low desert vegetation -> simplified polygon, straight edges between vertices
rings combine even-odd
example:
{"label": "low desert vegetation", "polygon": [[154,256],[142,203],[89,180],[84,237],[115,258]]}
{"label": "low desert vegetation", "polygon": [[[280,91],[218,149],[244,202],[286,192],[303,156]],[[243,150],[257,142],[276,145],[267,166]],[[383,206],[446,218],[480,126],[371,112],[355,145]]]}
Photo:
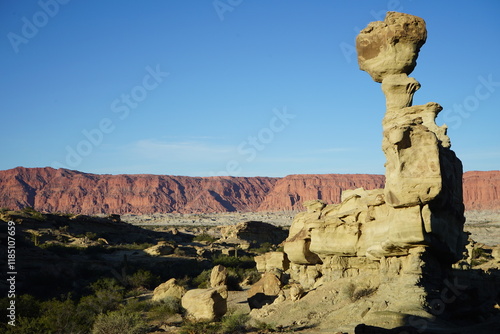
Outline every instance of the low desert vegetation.
{"label": "low desert vegetation", "polygon": [[[255,267],[254,255],[276,249],[275,245],[267,243],[246,251],[240,249],[233,255],[207,252],[203,257],[192,253],[190,243],[199,243],[213,246],[219,240],[202,229],[198,235],[177,235],[174,239],[168,231],[158,231],[143,229],[120,222],[119,217],[107,218],[66,214],[45,214],[28,207],[20,211],[0,209],[0,221],[14,220],[19,223],[16,234],[18,245],[32,254],[44,254],[59,269],[42,272],[32,271],[28,279],[34,283],[19,290],[16,300],[16,327],[8,326],[4,321],[0,326],[0,333],[29,334],[55,333],[60,334],[105,334],[122,333],[137,334],[155,331],[171,317],[177,319],[175,325],[181,333],[204,333],[223,334],[252,332],[265,333],[273,332],[273,326],[261,322],[250,327],[248,315],[231,312],[217,322],[210,323],[181,321],[184,312],[179,299],[170,297],[154,302],[150,299],[155,287],[171,278],[176,278],[178,284],[188,289],[209,287],[211,269],[216,265],[223,265],[228,271],[228,287],[230,291],[236,291],[259,280],[260,276]],[[161,242],[167,243],[175,249],[168,259],[148,255],[143,250]],[[111,227],[133,230],[119,233],[110,230],[109,224],[124,224]],[[2,298],[0,304],[4,310],[8,307],[10,299]],[[134,260],[134,254],[139,254],[141,261]],[[99,228],[101,223],[108,227],[104,229]]]}
{"label": "low desert vegetation", "polygon": [[475,266],[480,265],[489,261],[492,260],[491,250],[487,250],[483,248],[477,247],[472,250],[471,266]]}

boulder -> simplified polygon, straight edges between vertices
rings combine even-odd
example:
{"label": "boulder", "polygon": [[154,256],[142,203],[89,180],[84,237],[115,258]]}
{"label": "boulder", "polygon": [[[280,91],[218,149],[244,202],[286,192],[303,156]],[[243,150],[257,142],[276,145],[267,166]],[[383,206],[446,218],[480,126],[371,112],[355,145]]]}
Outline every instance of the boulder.
{"label": "boulder", "polygon": [[176,279],[172,278],[156,287],[153,292],[152,301],[160,301],[165,299],[169,297],[172,297],[180,300],[185,293],[186,293],[186,289],[183,287],[178,285]]}
{"label": "boulder", "polygon": [[212,270],[211,272],[210,281],[210,285],[211,287],[216,289],[220,293],[223,298],[227,299],[228,297],[228,290],[227,281],[228,275],[227,270],[224,266],[220,265],[216,265]]}
{"label": "boulder", "polygon": [[227,300],[223,298],[216,288],[212,288],[208,289],[195,289],[187,291],[185,295],[182,298],[181,303],[183,308],[186,309],[187,317],[196,321],[212,321],[219,320],[227,311]]}
{"label": "boulder", "polygon": [[251,309],[257,308],[261,308],[265,305],[273,303],[280,293],[282,284],[280,278],[276,274],[269,272],[263,274],[261,279],[253,285],[247,292],[247,298],[249,305]]}
{"label": "boulder", "polygon": [[280,252],[269,252],[262,255],[257,256],[254,258],[256,263],[256,267],[259,272],[264,272],[271,271],[275,269],[282,271],[288,270],[290,261],[288,259],[286,253]]}
{"label": "boulder", "polygon": [[214,288],[221,286],[225,286],[227,283],[227,279],[228,273],[227,275],[227,270],[224,266],[220,265],[215,265],[217,266],[214,266],[211,272],[210,281],[210,285],[213,289]]}
{"label": "boulder", "polygon": [[156,256],[169,255],[173,253],[175,248],[172,245],[165,242],[160,241],[158,244],[148,248],[144,249],[144,252],[148,253],[149,255]]}
{"label": "boulder", "polygon": [[304,295],[304,291],[303,287],[300,284],[296,283],[292,283],[290,287],[290,293],[289,297],[291,301],[296,301],[300,299]]}
{"label": "boulder", "polygon": [[356,39],[356,48],[358,56],[358,61],[360,69],[368,72],[375,82],[381,82],[387,76],[393,74],[410,74],[416,66],[416,61],[421,46],[425,43],[427,36],[426,25],[424,20],[418,17],[404,13],[392,12],[387,12],[384,21],[377,21],[369,23],[367,27],[360,32]]}
{"label": "boulder", "polygon": [[225,242],[243,244],[255,246],[258,246],[263,243],[279,244],[286,239],[288,232],[282,228],[264,222],[256,221],[247,221],[234,225],[224,226],[220,227],[222,236],[220,240]]}

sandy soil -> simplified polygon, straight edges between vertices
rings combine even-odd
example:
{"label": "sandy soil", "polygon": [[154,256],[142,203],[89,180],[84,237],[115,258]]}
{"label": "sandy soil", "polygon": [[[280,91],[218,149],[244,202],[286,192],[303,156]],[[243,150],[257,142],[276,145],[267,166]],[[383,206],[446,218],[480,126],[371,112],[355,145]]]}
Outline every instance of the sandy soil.
{"label": "sandy soil", "polygon": [[492,246],[500,244],[500,211],[467,211],[465,217],[466,215],[466,222],[464,230],[471,233],[471,238],[477,242],[482,243],[489,246]]}

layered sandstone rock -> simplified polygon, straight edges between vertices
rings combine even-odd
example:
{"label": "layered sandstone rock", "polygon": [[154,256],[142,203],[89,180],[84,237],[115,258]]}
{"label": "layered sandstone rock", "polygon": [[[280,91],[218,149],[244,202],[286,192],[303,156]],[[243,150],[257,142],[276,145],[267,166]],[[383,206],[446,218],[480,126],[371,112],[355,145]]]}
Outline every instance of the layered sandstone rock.
{"label": "layered sandstone rock", "polygon": [[[61,169],[57,170],[50,168],[18,168],[0,171],[0,207],[19,209],[29,206],[41,211],[50,212],[65,212],[91,214],[108,213],[124,213],[146,214],[158,212],[167,213],[196,213],[242,211],[302,211],[304,201],[321,199],[327,203],[339,203],[342,191],[361,187],[368,190],[384,187],[385,177],[381,175],[351,174],[292,175],[281,178],[271,178],[253,177],[243,178],[221,177],[208,178],[150,175],[99,175]],[[464,172],[463,182],[464,190],[464,203],[467,210],[500,210],[500,171],[478,172]]]}
{"label": "layered sandstone rock", "polygon": [[284,252],[268,252],[262,255],[257,256],[253,259],[255,259],[257,271],[262,272],[270,272],[276,270],[285,271],[289,269],[290,262],[287,257],[287,256]]}
{"label": "layered sandstone rock", "polygon": [[477,171],[465,172],[463,177],[464,199],[464,203],[467,210],[500,210],[500,171],[485,172]]}
{"label": "layered sandstone rock", "polygon": [[42,168],[17,168],[0,172],[0,206],[16,209],[28,206],[47,212],[65,212],[89,214],[108,213],[134,213],[139,214],[159,212],[190,213],[242,211],[255,211],[276,182],[276,178],[216,177],[195,177],[152,175],[97,175],[62,169]]}
{"label": "layered sandstone rock", "polygon": [[304,202],[307,211],[296,215],[283,248],[291,262],[289,273],[292,280],[309,290],[324,283],[350,278],[351,284],[368,285],[358,288],[354,285],[346,292],[351,302],[376,291],[385,298],[379,314],[372,312],[373,319],[367,316],[366,321],[376,325],[387,323],[382,314],[396,315],[400,319],[415,317],[430,318],[428,303],[433,300],[451,271],[451,265],[463,258],[467,236],[462,230],[465,221],[462,191],[462,165],[451,149],[445,126],[437,126],[434,119],[442,108],[436,102],[412,107],[413,95],[420,86],[416,80],[407,76],[414,68],[419,50],[426,38],[425,22],[421,19],[407,14],[389,12],[384,22],[374,22],[361,32],[357,39],[358,58],[361,69],[367,71],[375,81],[382,83],[382,89],[386,97],[386,113],[383,120],[383,137],[382,146],[386,159],[386,181],[383,189],[358,189],[343,191],[340,204],[328,204],[321,200]]}

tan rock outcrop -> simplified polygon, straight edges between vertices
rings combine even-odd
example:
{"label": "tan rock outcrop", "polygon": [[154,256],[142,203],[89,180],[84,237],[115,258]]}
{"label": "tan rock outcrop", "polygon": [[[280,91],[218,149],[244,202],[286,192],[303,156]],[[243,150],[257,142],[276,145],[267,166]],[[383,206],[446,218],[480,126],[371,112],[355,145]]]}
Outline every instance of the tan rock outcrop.
{"label": "tan rock outcrop", "polygon": [[413,94],[421,87],[416,80],[407,76],[415,66],[419,50],[426,38],[425,22],[421,19],[407,14],[388,12],[384,22],[372,22],[357,37],[358,57],[360,68],[367,71],[375,81],[382,83],[382,89],[386,97],[386,112],[383,122],[383,135],[382,148],[386,157],[385,188],[366,190],[362,188],[343,191],[340,204],[327,204],[321,200],[304,202],[307,211],[296,215],[283,248],[291,262],[289,273],[292,279],[306,289],[311,289],[324,283],[349,278],[363,286],[346,285],[345,293],[351,303],[376,291],[383,294],[386,303],[392,306],[383,312],[394,312],[403,320],[402,313],[428,317],[426,303],[442,285],[453,264],[462,258],[468,236],[462,231],[465,220],[462,193],[462,164],[451,149],[445,126],[436,126],[435,119],[442,107],[435,103],[412,107]]}
{"label": "tan rock outcrop", "polygon": [[[329,330],[343,322],[342,332],[396,332],[423,333],[430,329],[437,332],[460,332],[464,316],[473,309],[486,318],[498,312],[492,307],[497,303],[500,277],[496,257],[500,256],[492,249],[478,251],[471,240],[465,248],[468,235],[462,231],[465,219],[462,191],[462,165],[452,150],[445,126],[438,126],[434,121],[441,108],[436,102],[412,107],[413,94],[420,88],[420,84],[408,75],[414,68],[419,50],[426,38],[425,23],[422,19],[406,14],[389,12],[384,22],[374,22],[361,32],[357,41],[360,68],[367,71],[375,81],[382,83],[387,108],[383,122],[383,137],[382,146],[386,159],[386,180],[384,188],[366,190],[362,188],[343,191],[339,204],[329,204],[323,199],[303,202],[306,211],[296,215],[284,245],[284,250],[291,262],[288,272],[291,284],[288,301],[253,310],[251,315],[286,326],[291,322],[312,325],[317,329]],[[300,288],[308,290],[307,294],[299,300]],[[287,311],[289,323],[280,320]],[[477,271],[468,271],[472,263]],[[475,252],[476,261],[469,261]],[[468,321],[477,325],[477,318]],[[461,323],[456,328],[451,322]],[[323,318],[330,318],[330,323]]]}
{"label": "tan rock outcrop", "polygon": [[249,305],[251,309],[264,307],[262,306],[273,303],[281,292],[281,288],[282,284],[280,278],[275,274],[271,272],[267,272],[263,274],[261,279],[253,285],[247,292],[247,298]]}
{"label": "tan rock outcrop", "polygon": [[221,235],[221,241],[225,242],[245,245],[245,247],[249,247],[250,245],[257,246],[263,243],[280,244],[287,236],[287,231],[281,228],[268,223],[256,221],[247,221],[234,225],[222,226],[220,227]]}
{"label": "tan rock outcrop", "polygon": [[210,285],[213,289],[214,288],[227,285],[227,277],[228,275],[227,270],[224,266],[220,265],[215,265],[217,266],[214,266],[211,272],[210,279]]}
{"label": "tan rock outcrop", "polygon": [[186,310],[188,318],[198,321],[212,321],[220,319],[227,311],[227,301],[225,297],[224,299],[216,288],[211,288],[209,289],[194,289],[186,292],[181,301],[182,307]]}
{"label": "tan rock outcrop", "polygon": [[375,82],[382,82],[386,76],[396,74],[410,74],[416,66],[416,61],[421,46],[425,43],[427,36],[426,25],[424,20],[418,17],[407,14],[395,12],[388,12],[384,21],[378,21],[372,22],[364,29],[359,34],[356,39],[356,47],[360,69],[369,73]]}
{"label": "tan rock outcrop", "polygon": [[144,252],[148,253],[150,255],[155,256],[159,256],[172,254],[175,248],[172,245],[165,242],[159,242],[158,244],[144,249]]}
{"label": "tan rock outcrop", "polygon": [[210,279],[210,284],[211,288],[215,288],[223,298],[227,299],[228,297],[228,289],[227,282],[228,274],[227,270],[224,266],[220,265],[215,265],[211,272]]}
{"label": "tan rock outcrop", "polygon": [[256,267],[259,272],[266,272],[276,270],[284,271],[288,270],[290,261],[288,259],[286,253],[280,252],[267,252],[267,253],[255,257]]}
{"label": "tan rock outcrop", "polygon": [[161,301],[169,297],[175,298],[180,300],[186,292],[186,289],[183,287],[178,285],[176,279],[172,278],[156,287],[153,292],[152,301]]}
{"label": "tan rock outcrop", "polygon": [[303,297],[305,291],[301,285],[297,283],[294,283],[290,285],[290,292],[289,297],[291,301],[296,301]]}

